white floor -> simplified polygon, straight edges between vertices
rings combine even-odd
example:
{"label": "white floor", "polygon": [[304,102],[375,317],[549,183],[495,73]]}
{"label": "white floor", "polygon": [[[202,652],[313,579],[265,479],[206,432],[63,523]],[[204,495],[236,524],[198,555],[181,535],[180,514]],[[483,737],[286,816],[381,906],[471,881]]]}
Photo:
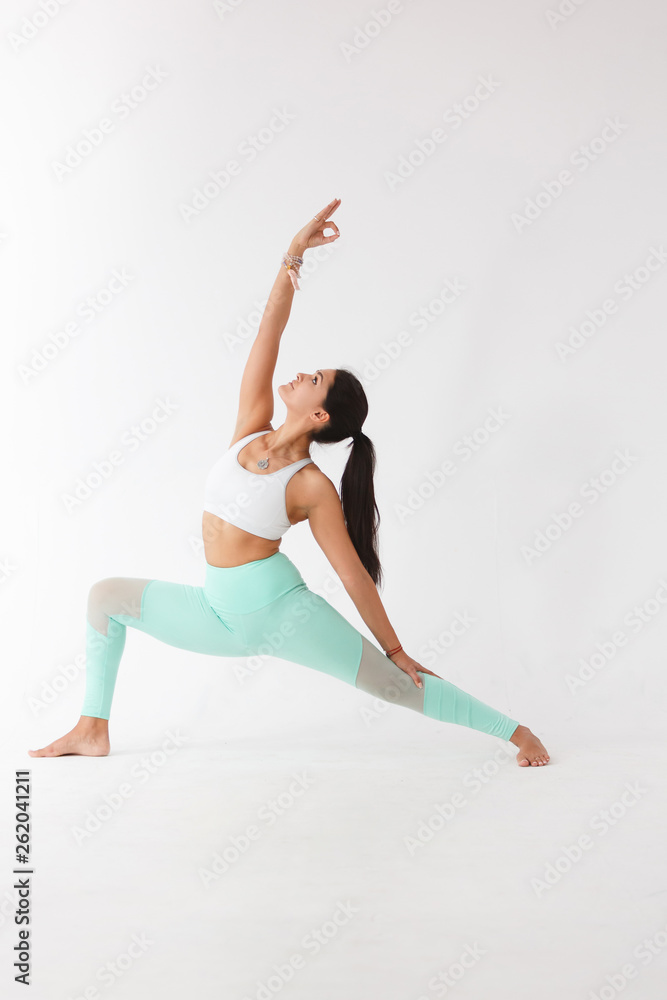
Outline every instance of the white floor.
{"label": "white floor", "polygon": [[[364,741],[337,740],[314,724],[264,742],[253,739],[188,740],[182,745],[134,737],[118,725],[110,757],[30,760],[19,737],[3,752],[5,800],[9,799],[14,768],[32,769],[34,846],[32,997],[41,1000],[120,998],[263,1000],[279,995],[297,1000],[416,1000],[443,997],[507,1000],[610,1000],[621,992],[626,1000],[663,1000],[667,993],[667,881],[665,869],[665,748],[629,742],[587,746],[540,733],[554,758],[543,768],[519,768],[501,740],[436,722],[425,733],[396,741],[391,723]],[[13,824],[4,824],[1,945],[3,996],[23,996],[11,969],[15,929],[10,916]]]}

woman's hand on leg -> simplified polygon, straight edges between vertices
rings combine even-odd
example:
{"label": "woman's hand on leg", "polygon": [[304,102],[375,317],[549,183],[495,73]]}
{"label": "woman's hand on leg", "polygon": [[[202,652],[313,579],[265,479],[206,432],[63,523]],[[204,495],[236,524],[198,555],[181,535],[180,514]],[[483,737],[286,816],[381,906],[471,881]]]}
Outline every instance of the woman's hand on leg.
{"label": "woman's hand on leg", "polygon": [[439,676],[432,671],[425,668],[417,661],[410,657],[404,650],[401,650],[390,658],[392,662],[411,677],[417,687],[423,687],[423,683],[418,676],[418,672],[426,673],[436,677]]}

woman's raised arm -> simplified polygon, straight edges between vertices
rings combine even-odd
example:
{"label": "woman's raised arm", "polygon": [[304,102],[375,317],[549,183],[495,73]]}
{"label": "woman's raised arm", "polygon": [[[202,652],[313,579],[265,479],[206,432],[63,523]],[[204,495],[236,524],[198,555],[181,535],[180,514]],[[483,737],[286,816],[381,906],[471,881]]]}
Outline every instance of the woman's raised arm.
{"label": "woman's raised arm", "polygon": [[[277,360],[280,340],[290,314],[294,293],[294,286],[286,267],[281,264],[272,288],[254,341],[247,359],[241,383],[237,421],[234,438],[241,436],[246,427],[259,428],[266,426],[273,418],[274,402],[272,382]],[[303,256],[304,250],[335,241],[340,236],[337,225],[328,218],[338,207],[341,200],[337,198],[331,201],[304,226],[291,241],[288,251],[290,255]],[[326,228],[334,229],[334,235],[323,236]]]}

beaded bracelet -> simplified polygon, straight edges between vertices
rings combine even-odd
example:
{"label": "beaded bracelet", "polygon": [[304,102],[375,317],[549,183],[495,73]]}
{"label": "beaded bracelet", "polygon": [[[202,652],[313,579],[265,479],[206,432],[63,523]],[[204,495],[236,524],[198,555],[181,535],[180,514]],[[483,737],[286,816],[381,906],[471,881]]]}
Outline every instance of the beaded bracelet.
{"label": "beaded bracelet", "polygon": [[401,644],[399,644],[395,649],[386,651],[385,655],[390,658],[403,648]]}
{"label": "beaded bracelet", "polygon": [[300,290],[298,280],[300,273],[300,267],[303,263],[303,258],[296,255],[292,255],[285,251],[282,258],[282,264],[286,267],[295,290]]}

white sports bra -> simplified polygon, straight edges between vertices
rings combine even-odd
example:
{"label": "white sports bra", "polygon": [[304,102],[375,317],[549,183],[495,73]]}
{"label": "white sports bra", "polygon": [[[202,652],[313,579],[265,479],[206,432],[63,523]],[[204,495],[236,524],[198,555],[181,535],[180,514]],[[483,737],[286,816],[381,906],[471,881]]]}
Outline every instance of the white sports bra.
{"label": "white sports bra", "polygon": [[258,536],[273,540],[279,539],[291,525],[286,511],[285,492],[287,483],[293,474],[314,460],[305,457],[272,473],[253,473],[243,467],[238,460],[238,453],[244,445],[257,437],[265,435],[268,431],[260,431],[245,436],[233,444],[210,470],[205,487],[204,510]]}

